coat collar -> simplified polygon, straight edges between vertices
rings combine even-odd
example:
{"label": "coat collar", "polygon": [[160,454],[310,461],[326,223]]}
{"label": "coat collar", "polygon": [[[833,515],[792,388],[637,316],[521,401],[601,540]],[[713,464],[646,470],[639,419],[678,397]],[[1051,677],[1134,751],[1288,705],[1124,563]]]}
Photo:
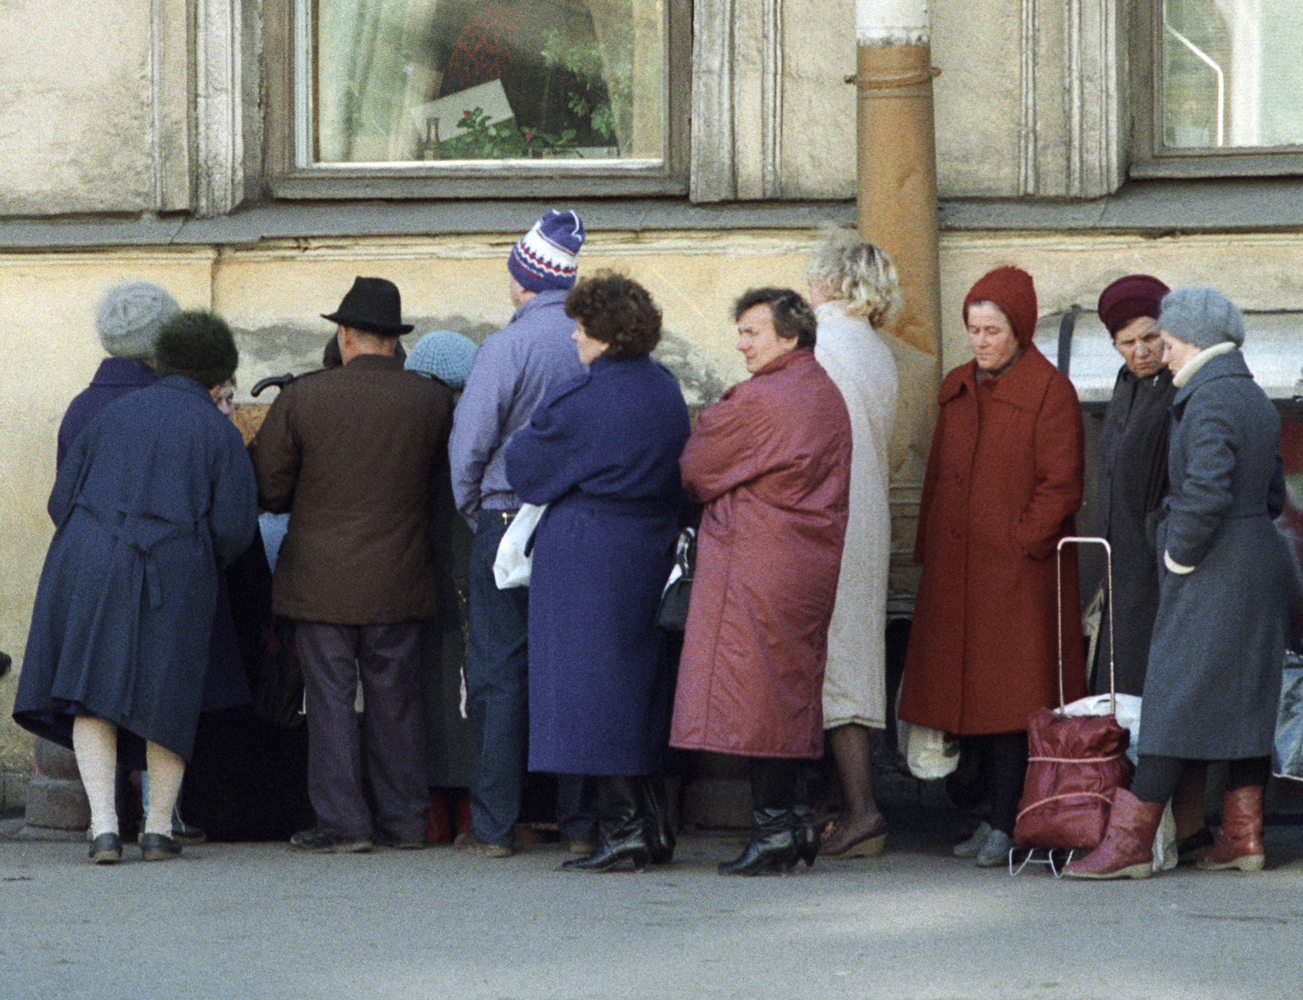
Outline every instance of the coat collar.
{"label": "coat collar", "polygon": [[774,374],[794,365],[801,364],[814,360],[814,352],[808,348],[797,348],[780,356],[753,374],[752,379]]}
{"label": "coat collar", "polygon": [[[992,394],[992,398],[1020,408],[1039,405],[1040,396],[1039,391],[1056,371],[1034,343],[1026,346],[1018,360],[1000,375],[984,381],[984,389]],[[943,381],[938,396],[939,402],[942,406],[965,392],[975,393],[977,389],[976,373],[977,367],[974,359],[952,370]]]}
{"label": "coat collar", "polygon": [[563,306],[569,291],[568,289],[547,289],[534,295],[520,306],[513,314],[511,322],[515,322],[532,312],[546,307],[559,305]]}
{"label": "coat collar", "polygon": [[210,400],[209,389],[190,376],[177,373],[172,373],[158,380],[156,384],[203,397]]}
{"label": "coat collar", "polygon": [[389,355],[367,354],[358,354],[343,368],[372,369],[402,369],[401,364],[393,357]]}
{"label": "coat collar", "polygon": [[1173,401],[1173,407],[1181,407],[1199,387],[1219,378],[1238,377],[1253,378],[1240,350],[1233,350],[1208,358],[1176,392]]}

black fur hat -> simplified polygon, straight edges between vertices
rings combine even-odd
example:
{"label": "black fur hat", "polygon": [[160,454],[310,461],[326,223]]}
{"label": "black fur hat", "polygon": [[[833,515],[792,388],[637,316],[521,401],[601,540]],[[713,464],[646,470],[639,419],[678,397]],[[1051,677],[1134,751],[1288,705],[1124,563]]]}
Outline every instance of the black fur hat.
{"label": "black fur hat", "polygon": [[222,384],[232,377],[238,365],[238,352],[231,332],[226,322],[213,313],[201,310],[189,310],[178,313],[165,322],[159,332],[155,352],[155,372],[161,378],[173,373],[188,376],[207,388]]}

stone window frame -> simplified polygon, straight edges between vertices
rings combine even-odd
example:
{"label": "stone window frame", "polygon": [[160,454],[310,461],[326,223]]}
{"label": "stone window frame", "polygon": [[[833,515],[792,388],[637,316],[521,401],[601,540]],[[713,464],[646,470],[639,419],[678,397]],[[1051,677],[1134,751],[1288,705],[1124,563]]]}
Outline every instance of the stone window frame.
{"label": "stone window frame", "polygon": [[311,0],[264,0],[263,44],[266,73],[266,179],[272,196],[283,199],[432,199],[669,196],[687,194],[690,151],[690,111],[693,77],[692,38],[693,0],[667,0],[667,116],[666,159],[654,167],[624,167],[616,160],[594,162],[540,161],[538,165],[491,161],[454,167],[430,163],[300,165],[297,161],[298,123],[295,106],[296,6]]}
{"label": "stone window frame", "polygon": [[1163,0],[1131,0],[1129,30],[1131,130],[1129,176],[1133,179],[1182,179],[1270,177],[1303,175],[1303,151],[1297,147],[1265,149],[1245,148],[1201,150],[1164,150],[1160,138],[1161,124],[1158,120],[1158,92],[1160,85],[1161,62],[1159,49]]}

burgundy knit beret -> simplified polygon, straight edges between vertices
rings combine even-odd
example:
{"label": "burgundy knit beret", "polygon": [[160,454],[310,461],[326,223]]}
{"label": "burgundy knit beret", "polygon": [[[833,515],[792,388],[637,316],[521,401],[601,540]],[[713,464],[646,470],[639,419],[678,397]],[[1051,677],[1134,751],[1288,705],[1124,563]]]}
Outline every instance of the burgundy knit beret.
{"label": "burgundy knit beret", "polygon": [[1037,299],[1032,276],[1021,269],[1011,266],[1004,266],[987,273],[971,289],[964,300],[962,314],[966,325],[968,307],[972,302],[987,301],[999,307],[1009,320],[1020,346],[1024,348],[1032,342],[1038,316]]}
{"label": "burgundy knit beret", "polygon": [[1157,319],[1160,313],[1162,297],[1171,289],[1164,283],[1151,275],[1137,274],[1126,276],[1115,281],[1105,288],[1100,296],[1097,309],[1100,318],[1111,334],[1116,335],[1120,329],[1138,317],[1145,316]]}

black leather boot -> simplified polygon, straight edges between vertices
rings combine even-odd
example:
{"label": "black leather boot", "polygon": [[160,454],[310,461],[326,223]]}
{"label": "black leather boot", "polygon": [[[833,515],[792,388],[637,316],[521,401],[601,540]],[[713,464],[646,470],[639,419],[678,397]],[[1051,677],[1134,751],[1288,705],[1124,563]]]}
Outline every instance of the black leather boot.
{"label": "black leather boot", "polygon": [[638,778],[646,827],[646,838],[652,864],[663,865],[671,862],[676,843],[676,837],[668,819],[668,804],[664,780],[658,773]]}
{"label": "black leather boot", "polygon": [[798,853],[796,830],[800,824],[794,810],[799,766],[799,761],[785,759],[751,758],[751,780],[753,804],[753,827],[750,841],[736,859],[718,865],[720,875],[754,875],[779,873],[792,869],[804,852]]}
{"label": "black leather boot", "polygon": [[643,794],[639,784],[646,779],[639,777],[615,776],[600,776],[593,779],[597,786],[600,819],[598,847],[590,857],[567,860],[561,867],[566,870],[605,872],[626,860],[631,861],[635,870],[643,870],[652,858],[647,836],[647,820],[643,807]]}
{"label": "black leather boot", "polygon": [[805,861],[807,867],[812,867],[821,846],[821,839],[813,818],[812,811],[808,803],[801,802],[795,807],[796,825],[794,831],[794,844],[798,860]]}

